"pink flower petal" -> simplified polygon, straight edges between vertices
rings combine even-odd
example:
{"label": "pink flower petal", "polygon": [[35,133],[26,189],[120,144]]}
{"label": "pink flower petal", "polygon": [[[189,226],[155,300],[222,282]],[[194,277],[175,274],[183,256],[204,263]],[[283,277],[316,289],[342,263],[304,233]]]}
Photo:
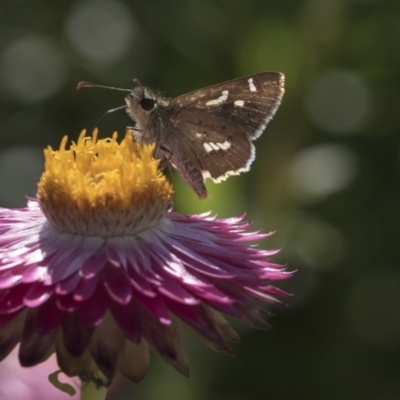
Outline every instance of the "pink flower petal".
{"label": "pink flower petal", "polygon": [[[47,222],[36,200],[31,199],[27,208],[16,210],[0,209],[0,356],[6,356],[17,343],[21,342],[20,358],[23,365],[31,365],[41,362],[53,351],[57,351],[61,366],[70,374],[78,373],[94,363],[111,377],[118,369],[135,377],[142,377],[147,369],[147,343],[181,373],[188,374],[188,365],[180,327],[183,322],[199,335],[206,344],[219,351],[231,354],[230,341],[238,341],[238,336],[221,314],[233,316],[257,328],[266,329],[270,326],[264,321],[268,314],[258,304],[279,303],[276,297],[288,296],[285,292],[270,285],[271,281],[286,279],[293,275],[282,266],[268,261],[278,250],[258,250],[256,244],[271,235],[247,231],[250,225],[242,220],[244,216],[222,220],[208,214],[188,216],[167,212],[161,221],[138,233],[124,236],[98,237],[59,232]],[[129,371],[129,361],[122,352],[128,348],[146,365],[135,367],[135,373]]]}
{"label": "pink flower petal", "polygon": [[111,265],[107,268],[106,268],[103,274],[103,279],[104,285],[108,293],[113,300],[120,304],[125,305],[129,303],[132,297],[132,288],[126,275],[120,268]]}
{"label": "pink flower petal", "polygon": [[124,305],[113,303],[110,304],[110,308],[113,315],[115,319],[130,340],[136,343],[140,342],[142,333],[140,317],[138,310],[138,305],[132,302],[130,304]]}
{"label": "pink flower petal", "polygon": [[71,312],[78,308],[78,306],[81,304],[75,300],[72,294],[66,294],[68,295],[58,296],[56,298],[56,304],[57,308],[63,311],[67,312]]}
{"label": "pink flower petal", "polygon": [[24,298],[26,294],[29,290],[31,286],[25,285],[18,285],[18,286],[3,292],[0,299],[0,314],[14,313],[20,310],[25,306],[24,302]]}
{"label": "pink flower petal", "polygon": [[37,307],[44,303],[51,295],[53,291],[52,287],[45,285],[41,282],[34,282],[30,287],[26,295],[25,294],[24,302],[26,306],[33,308]]}
{"label": "pink flower petal", "polygon": [[64,295],[73,292],[77,287],[81,280],[81,278],[79,274],[74,274],[69,277],[69,278],[65,279],[57,284],[55,288],[55,293],[60,295]]}
{"label": "pink flower petal", "polygon": [[89,299],[83,302],[79,308],[79,311],[83,321],[89,326],[96,326],[100,324],[104,316],[107,309],[108,301],[108,297],[103,288],[99,284],[93,294]]}
{"label": "pink flower petal", "polygon": [[74,291],[74,299],[77,301],[81,302],[89,300],[91,297],[95,295],[95,292],[99,285],[100,277],[100,275],[96,275],[90,279],[80,279],[78,284],[75,290]]}
{"label": "pink flower petal", "polygon": [[52,297],[43,304],[38,308],[38,313],[36,319],[36,329],[39,334],[46,335],[56,332],[61,325],[66,315],[65,311],[62,310],[57,306],[55,297]]}

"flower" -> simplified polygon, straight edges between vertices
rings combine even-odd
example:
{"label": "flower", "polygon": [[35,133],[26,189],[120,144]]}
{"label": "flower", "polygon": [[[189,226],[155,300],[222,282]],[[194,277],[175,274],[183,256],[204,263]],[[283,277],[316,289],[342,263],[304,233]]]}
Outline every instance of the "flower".
{"label": "flower", "polygon": [[223,314],[236,317],[255,327],[268,328],[260,303],[280,303],[274,296],[285,296],[284,292],[270,285],[270,281],[285,279],[291,275],[281,266],[267,260],[278,252],[261,250],[247,243],[256,242],[270,235],[247,231],[249,226],[242,218],[218,219],[208,214],[187,216],[172,211],[172,188],[158,169],[158,161],[152,158],[153,146],[138,146],[129,134],[118,144],[116,134],[111,139],[97,140],[97,132],[88,138],[83,131],[76,144],[66,149],[67,138],[63,139],[59,151],[45,150],[45,170],[38,185],[38,199],[29,199],[26,209],[0,209],[0,359],[4,359],[19,342],[19,358],[21,365],[29,367],[42,362],[55,352],[60,369],[70,376],[87,377],[99,370],[110,379],[118,372],[137,382],[147,373],[150,346],[180,372],[187,375],[189,366],[182,335],[182,326],[186,325],[211,347],[226,354],[232,352],[229,343],[238,341],[238,335],[226,320]]}

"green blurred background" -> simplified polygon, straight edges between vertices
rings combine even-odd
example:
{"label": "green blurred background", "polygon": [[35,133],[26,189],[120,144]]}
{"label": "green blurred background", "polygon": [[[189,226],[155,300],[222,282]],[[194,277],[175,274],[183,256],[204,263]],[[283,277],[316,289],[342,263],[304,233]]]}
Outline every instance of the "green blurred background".
{"label": "green blurred background", "polygon": [[[212,210],[222,218],[245,212],[255,228],[277,233],[262,244],[266,248],[283,248],[276,260],[298,271],[292,280],[279,285],[294,294],[272,319],[273,331],[257,331],[235,323],[243,339],[232,358],[216,354],[188,335],[191,360],[191,378],[187,380],[154,356],[148,376],[139,385],[119,380],[110,399],[258,400],[265,399],[335,399],[400,400],[400,276],[399,266],[400,144],[400,1],[383,0],[177,0],[112,0],[104,1],[0,0],[0,205],[4,207],[24,207],[26,195],[34,196],[43,164],[42,149],[48,145],[57,146],[65,133],[75,140],[83,127],[90,130],[106,110],[124,104],[123,93],[97,89],[75,90],[79,80],[130,88],[134,77],[170,97],[236,77],[268,70],[282,71],[286,76],[286,95],[277,114],[257,143],[257,156],[250,172],[218,185],[208,184],[212,199],[200,202],[173,172],[177,211],[191,213]],[[130,118],[122,111],[105,117],[100,126],[100,136],[108,136],[116,129],[122,136]]]}

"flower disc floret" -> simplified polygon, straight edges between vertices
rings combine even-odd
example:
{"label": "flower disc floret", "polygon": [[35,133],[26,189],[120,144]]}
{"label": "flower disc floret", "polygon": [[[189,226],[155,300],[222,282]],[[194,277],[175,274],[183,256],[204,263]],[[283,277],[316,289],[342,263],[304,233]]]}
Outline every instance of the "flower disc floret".
{"label": "flower disc floret", "polygon": [[141,146],[133,141],[132,135],[128,132],[125,138],[119,144],[115,133],[111,139],[97,140],[97,130],[89,138],[83,130],[77,142],[67,149],[67,136],[62,140],[59,150],[55,151],[49,146],[45,151],[45,170],[38,185],[38,197],[41,207],[49,222],[60,231],[90,236],[94,235],[107,237],[134,234],[144,226],[148,229],[148,224],[143,224],[142,218],[150,213],[152,224],[157,224],[171,204],[172,188],[158,168],[159,160],[155,160],[152,156],[154,145]]}

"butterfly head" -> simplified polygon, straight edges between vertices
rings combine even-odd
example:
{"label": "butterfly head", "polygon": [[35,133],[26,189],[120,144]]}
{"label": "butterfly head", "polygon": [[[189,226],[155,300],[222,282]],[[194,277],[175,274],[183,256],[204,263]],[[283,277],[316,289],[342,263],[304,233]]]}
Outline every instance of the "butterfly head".
{"label": "butterfly head", "polygon": [[136,123],[138,128],[141,129],[146,128],[151,113],[160,106],[165,106],[169,103],[164,99],[162,98],[149,88],[143,86],[136,80],[133,81],[137,84],[136,85],[131,92],[127,95],[125,99],[126,105],[126,110],[128,114]]}

